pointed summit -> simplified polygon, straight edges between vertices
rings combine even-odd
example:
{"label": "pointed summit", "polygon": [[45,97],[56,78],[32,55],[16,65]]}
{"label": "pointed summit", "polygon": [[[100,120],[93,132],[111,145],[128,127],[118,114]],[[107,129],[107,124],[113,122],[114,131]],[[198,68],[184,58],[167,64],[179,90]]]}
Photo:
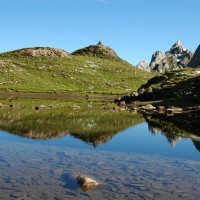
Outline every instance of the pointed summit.
{"label": "pointed summit", "polygon": [[79,55],[90,56],[102,58],[111,59],[120,59],[120,58],[113,49],[112,49],[108,46],[103,45],[101,41],[100,41],[96,44],[98,45],[91,45],[87,47],[80,49],[77,50],[72,53],[72,55]]}
{"label": "pointed summit", "polygon": [[104,46],[100,40],[97,45],[98,46]]}
{"label": "pointed summit", "polygon": [[180,54],[184,52],[185,50],[183,46],[181,41],[179,39],[170,49],[168,52],[168,53],[175,54]]}

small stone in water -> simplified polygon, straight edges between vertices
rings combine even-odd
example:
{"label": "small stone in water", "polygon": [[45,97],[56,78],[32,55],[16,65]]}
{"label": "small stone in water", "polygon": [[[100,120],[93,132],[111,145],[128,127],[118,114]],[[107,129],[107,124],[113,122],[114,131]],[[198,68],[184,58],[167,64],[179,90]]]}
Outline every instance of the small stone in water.
{"label": "small stone in water", "polygon": [[96,181],[90,178],[80,175],[76,178],[77,180],[79,185],[84,192],[90,191],[91,190],[97,187],[97,185],[98,185],[100,184]]}

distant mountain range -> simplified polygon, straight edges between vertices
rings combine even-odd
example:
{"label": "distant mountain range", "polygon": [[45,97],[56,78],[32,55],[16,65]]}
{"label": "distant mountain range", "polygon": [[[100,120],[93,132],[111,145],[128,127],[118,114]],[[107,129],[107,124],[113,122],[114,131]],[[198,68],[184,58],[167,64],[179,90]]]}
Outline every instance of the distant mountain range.
{"label": "distant mountain range", "polygon": [[166,72],[167,71],[181,69],[187,67],[196,67],[200,66],[200,45],[197,49],[194,54],[193,52],[189,50],[184,48],[181,41],[179,39],[169,50],[164,53],[160,51],[157,51],[152,55],[151,62],[149,63],[142,61],[138,63],[137,68],[150,72],[152,71],[160,73]]}

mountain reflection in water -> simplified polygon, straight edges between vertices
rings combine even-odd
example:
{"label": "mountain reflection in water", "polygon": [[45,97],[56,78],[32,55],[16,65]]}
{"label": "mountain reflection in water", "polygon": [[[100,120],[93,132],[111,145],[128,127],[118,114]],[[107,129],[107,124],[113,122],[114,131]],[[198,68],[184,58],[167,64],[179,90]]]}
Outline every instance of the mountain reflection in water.
{"label": "mountain reflection in water", "polygon": [[[91,144],[95,147],[108,142],[117,134],[131,127],[133,127],[146,121],[148,124],[149,129],[152,134],[156,135],[160,134],[166,137],[169,143],[174,147],[183,138],[190,138],[198,151],[200,151],[200,129],[196,121],[181,115],[181,114],[172,117],[168,117],[165,115],[144,115],[144,119],[140,114],[127,112],[121,113],[114,112],[110,110],[106,111],[98,110],[90,110],[69,112],[62,108],[51,109],[43,110],[25,109],[19,108],[21,109],[1,109],[0,124],[0,129],[19,136],[34,139],[41,139],[45,140],[50,139],[56,139],[61,138],[68,134],[88,144]],[[190,122],[190,126],[186,125]]]}
{"label": "mountain reflection in water", "polygon": [[192,115],[187,115],[180,113],[173,116],[167,116],[164,114],[160,114],[144,115],[146,122],[148,123],[149,129],[154,135],[160,134],[164,135],[172,146],[175,147],[179,141],[183,138],[191,138],[192,141],[198,151],[200,151],[200,124],[199,126],[200,121],[199,118],[195,119],[194,119]]}
{"label": "mountain reflection in water", "polygon": [[0,117],[0,129],[16,135],[28,138],[37,139],[53,139],[60,138],[68,134],[85,142],[93,145],[94,147],[100,144],[105,143],[109,140],[111,140],[114,135],[128,128],[145,121],[137,113],[133,114],[129,113],[121,114],[108,111],[109,112],[99,112],[101,113],[95,111],[79,112],[78,111],[71,114],[62,109],[58,110],[44,110],[40,111],[32,110],[30,111],[6,109],[7,110],[2,110],[2,114]]}

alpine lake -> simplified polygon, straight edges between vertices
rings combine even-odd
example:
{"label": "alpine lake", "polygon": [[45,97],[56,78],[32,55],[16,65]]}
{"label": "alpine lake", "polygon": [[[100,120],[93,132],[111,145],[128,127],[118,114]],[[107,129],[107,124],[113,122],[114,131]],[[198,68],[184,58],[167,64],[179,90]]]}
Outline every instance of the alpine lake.
{"label": "alpine lake", "polygon": [[[154,199],[168,200],[173,199],[192,199],[196,200],[200,198],[200,126],[194,125],[180,116],[168,116],[146,115],[132,111],[120,111],[112,101],[99,101],[90,99],[69,101],[60,99],[37,99],[15,98],[6,98],[1,100],[0,109],[0,199],[26,199],[45,199],[52,200],[75,199],[117,199],[121,200]],[[92,189],[82,189],[76,179],[80,174],[98,181],[99,185]]]}

